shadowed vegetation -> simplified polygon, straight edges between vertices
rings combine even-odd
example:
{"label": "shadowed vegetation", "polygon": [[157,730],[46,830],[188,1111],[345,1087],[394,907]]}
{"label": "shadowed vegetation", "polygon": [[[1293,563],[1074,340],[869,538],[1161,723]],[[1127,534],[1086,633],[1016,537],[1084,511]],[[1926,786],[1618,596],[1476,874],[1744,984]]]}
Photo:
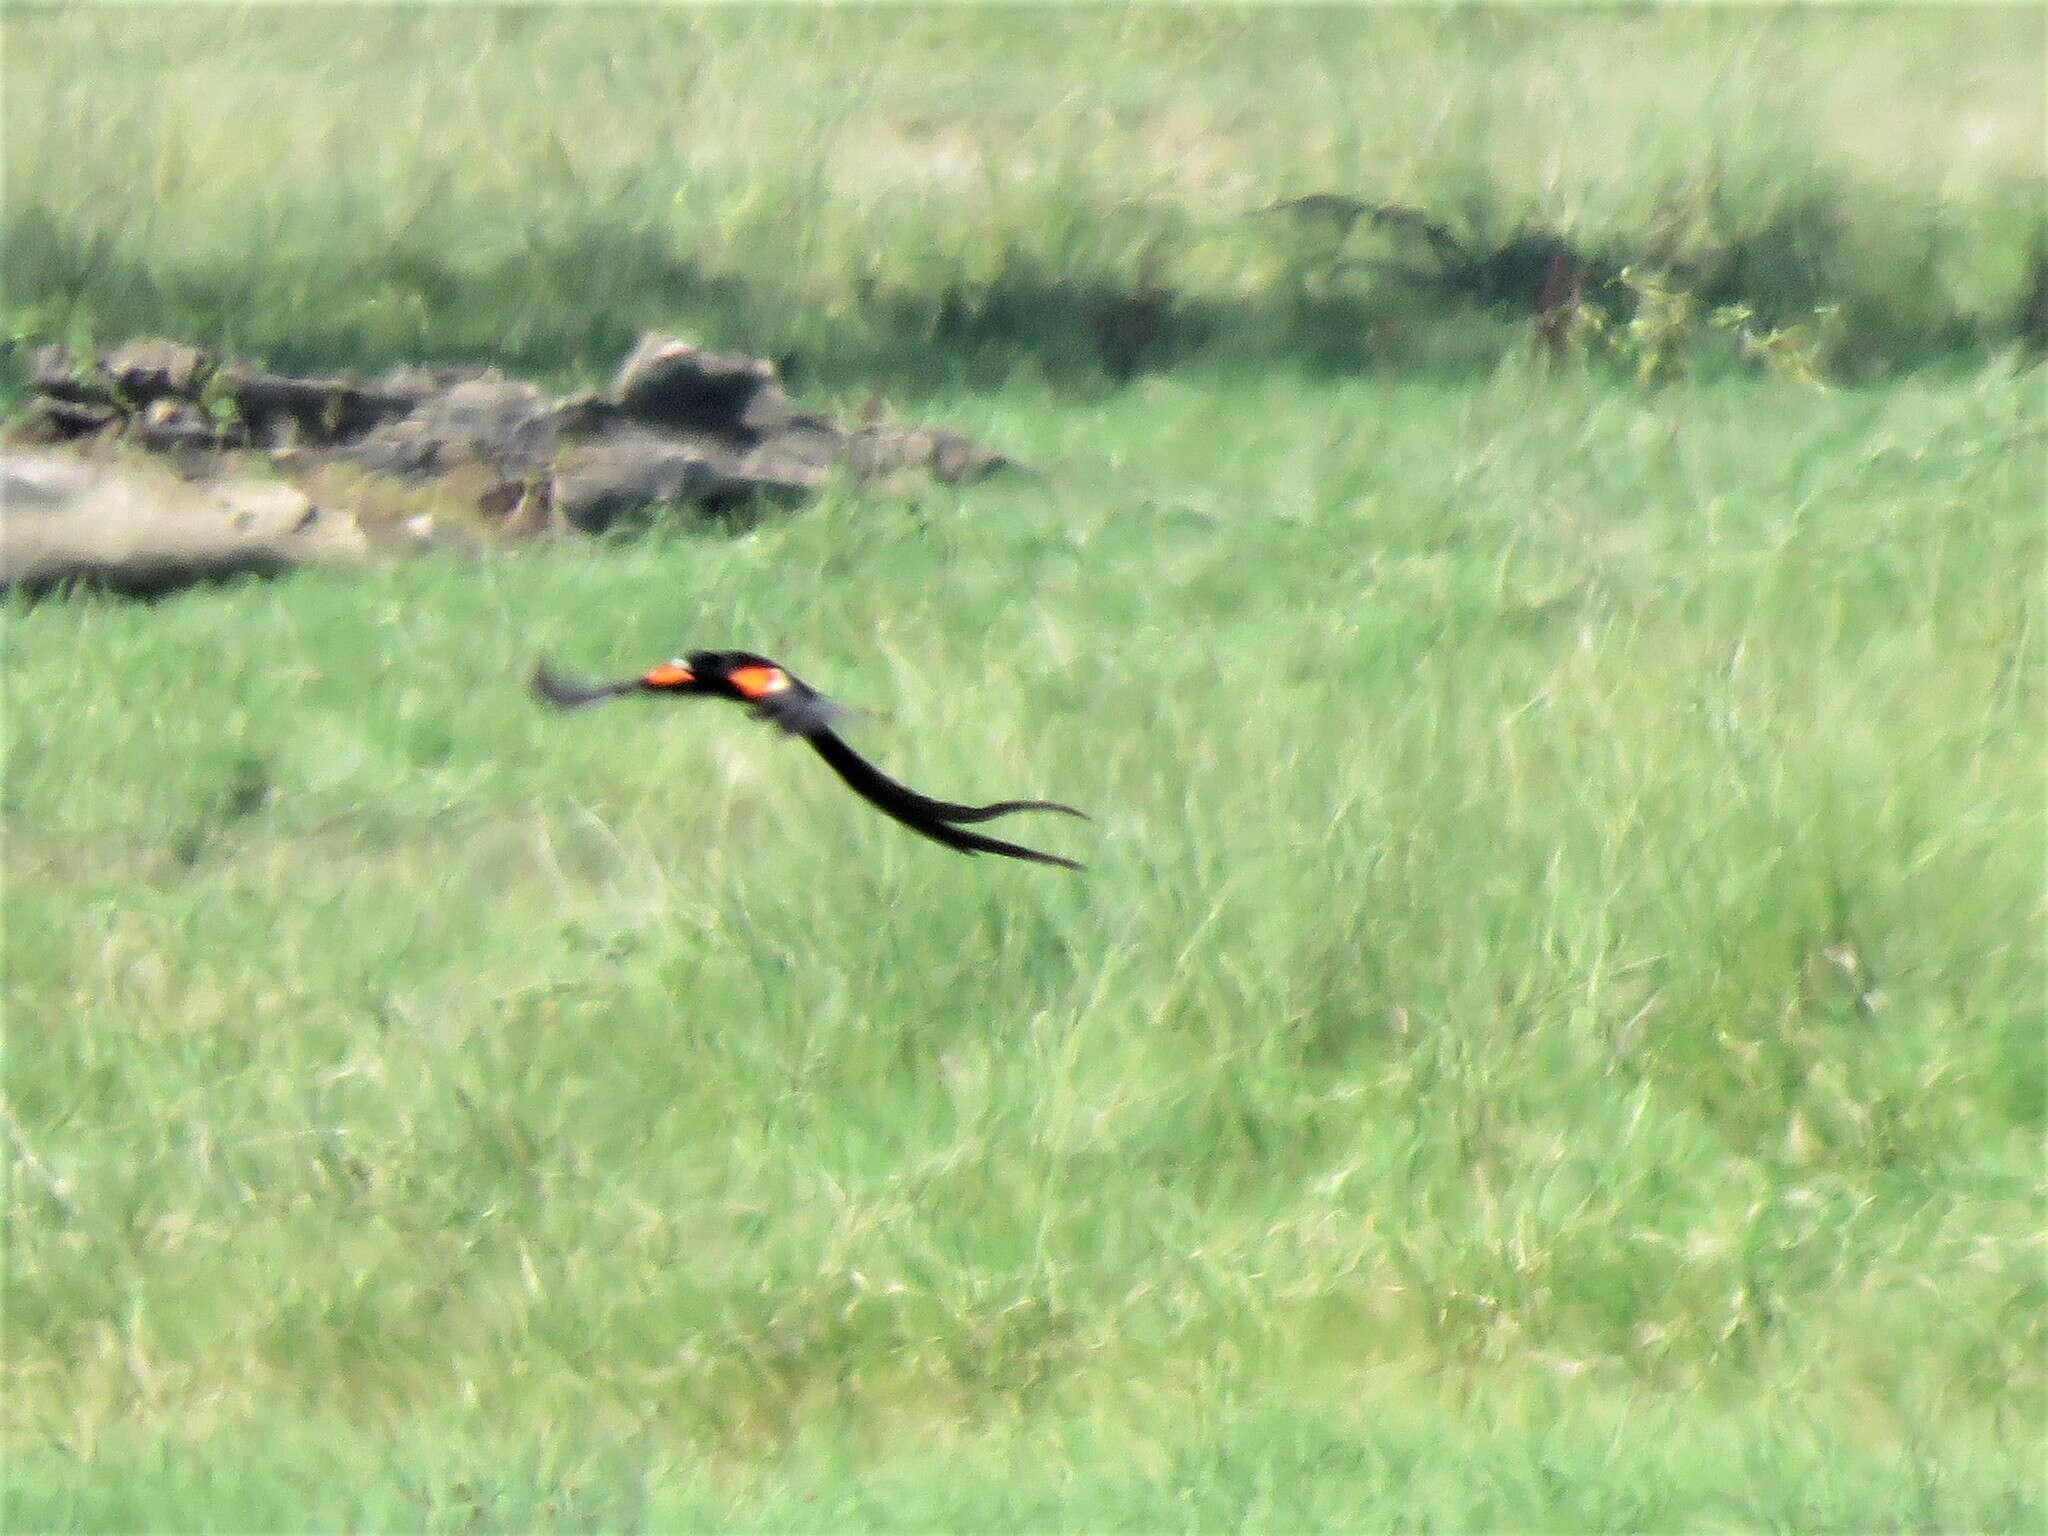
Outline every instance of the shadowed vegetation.
{"label": "shadowed vegetation", "polygon": [[[996,382],[1021,365],[1077,388],[1202,356],[1316,369],[1482,370],[1519,342],[1557,249],[1592,267],[1663,270],[1707,304],[1742,303],[1777,327],[1841,305],[1852,374],[1972,356],[2025,330],[2029,248],[2042,238],[2041,15],[2023,8],[1548,16],[1416,10],[872,10],[807,16],[799,43],[774,9],[381,11],[306,6],[281,17],[202,7],[86,12],[16,7],[8,21],[5,293],[13,330],[33,334],[171,332],[307,367],[485,356],[524,370],[590,377],[648,325],[793,359],[823,387],[911,392]],[[1458,261],[1419,262],[1395,229],[1315,212],[1352,199],[1419,210],[1462,243]],[[1307,214],[1258,216],[1275,202],[1306,197]]]}

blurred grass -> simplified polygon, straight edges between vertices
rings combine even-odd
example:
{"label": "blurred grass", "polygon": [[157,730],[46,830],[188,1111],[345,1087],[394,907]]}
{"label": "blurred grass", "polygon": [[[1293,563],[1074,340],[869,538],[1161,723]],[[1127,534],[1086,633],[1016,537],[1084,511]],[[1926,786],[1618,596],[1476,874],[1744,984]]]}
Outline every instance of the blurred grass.
{"label": "blurred grass", "polygon": [[1605,10],[1536,16],[1501,8],[857,8],[803,13],[766,9],[70,8],[10,7],[6,25],[4,290],[13,332],[101,339],[164,330],[308,367],[483,356],[565,379],[600,378],[647,325],[797,360],[807,384],[904,393],[997,382],[1022,365],[1072,387],[1197,355],[1342,370],[1484,372],[1514,335],[1513,319],[1424,294],[1366,267],[1323,282],[1332,259],[1384,254],[1384,243],[1246,215],[1282,197],[1322,191],[1418,204],[1482,241],[1537,225],[1601,252],[1710,267],[1777,324],[1842,303],[1863,370],[1974,357],[2016,334],[2031,247],[2043,243],[2043,15],[2031,7]]}
{"label": "blurred grass", "polygon": [[[1362,1411],[1220,1407],[1191,1423],[1161,1416],[1138,1452],[1098,1418],[1048,1416],[966,1440],[932,1434],[876,1445],[871,1455],[849,1455],[846,1441],[823,1434],[800,1439],[748,1478],[638,1442],[595,1443],[574,1433],[549,1435],[528,1463],[496,1464],[462,1433],[421,1435],[381,1461],[357,1457],[353,1443],[260,1433],[243,1487],[242,1524],[261,1529],[1056,1529],[1079,1525],[1130,1530],[1524,1528],[1541,1520],[1575,1530],[1790,1526],[1776,1490],[1800,1487],[1797,1529],[2028,1529],[2030,1509],[1968,1450],[1955,1460],[1881,1458],[1813,1427],[1754,1426],[1723,1415],[1621,1409],[1539,1430],[1517,1421],[1479,1427],[1419,1408],[1413,1397]],[[218,1471],[203,1455],[175,1446],[153,1455],[117,1458],[125,1482],[89,1484],[74,1464],[59,1472],[60,1493],[35,1511],[107,1529],[199,1528],[219,1519]]]}
{"label": "blurred grass", "polygon": [[[571,1510],[586,1457],[606,1523],[705,1509],[687,1489],[719,1466],[734,1518],[782,1509],[787,1449],[813,1436],[837,1494],[937,1479],[874,1510],[945,1524],[1046,1498],[1077,1523],[1160,1521],[1170,1490],[1208,1487],[1182,1523],[1400,1523],[1297,1462],[1295,1404],[1312,1441],[1448,1446],[1428,1485],[1447,1523],[1699,1523],[2022,1528],[2041,1507],[2042,812],[2039,456],[2011,450],[2038,412],[2037,374],[1823,396],[1739,380],[1630,394],[1511,371],[1480,388],[1150,380],[1081,415],[1037,385],[958,405],[953,422],[1062,470],[1063,484],[820,507],[750,533],[216,590],[153,606],[53,602],[7,615],[8,1099],[23,1144],[10,1188],[8,1418],[27,1524],[121,1525],[133,1466],[251,1524],[320,1456],[373,1507],[413,1484],[375,1448],[417,1423],[437,1520],[486,1474]],[[519,689],[537,650],[596,671],[726,640],[790,657],[818,684],[889,717],[863,734],[888,765],[942,793],[1055,793],[1096,810],[1100,826],[1046,832],[1093,861],[1086,878],[956,858],[867,813],[805,754],[714,707],[546,716]],[[1075,1460],[1073,1503],[1018,1472],[1018,1435],[1079,1421],[1130,1439],[1130,1463]],[[252,1462],[213,1459],[259,1422],[286,1436]],[[1360,1485],[1399,1500],[1410,1460]]]}
{"label": "blurred grass", "polygon": [[[5,306],[17,336],[171,332],[310,367],[480,356],[564,382],[601,377],[642,325],[793,356],[814,391],[886,390],[1052,477],[819,506],[749,530],[214,589],[146,607],[86,599],[5,610],[6,1523],[10,1528],[803,1525],[2037,1529],[2043,1512],[2042,383],[2005,344],[2039,192],[2038,10],[1636,12],[1097,10],[104,10],[11,8],[5,33]],[[1313,236],[1239,217],[1279,196],[1327,188],[1406,199],[1494,229],[1536,220],[1596,243],[1754,241],[1786,307],[1842,298],[1881,358],[1946,365],[1828,394],[1757,376],[1690,377],[1647,391],[1527,365],[1507,320],[1309,280]],[[716,708],[541,715],[520,690],[535,653],[606,672],[722,642],[763,649],[879,719],[862,745],[936,793],[1057,795],[1100,821],[1042,829],[1088,876],[958,859],[871,815],[805,753]],[[1202,342],[1118,390],[1101,328],[1150,295]]]}

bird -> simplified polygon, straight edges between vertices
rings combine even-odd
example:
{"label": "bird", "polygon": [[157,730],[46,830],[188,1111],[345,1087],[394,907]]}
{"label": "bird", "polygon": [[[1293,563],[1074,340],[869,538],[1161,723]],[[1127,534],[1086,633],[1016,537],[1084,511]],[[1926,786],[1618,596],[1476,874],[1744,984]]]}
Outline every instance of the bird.
{"label": "bird", "polygon": [[981,805],[955,803],[926,796],[893,779],[853,750],[834,727],[853,712],[807,684],[778,662],[750,651],[699,651],[655,665],[637,677],[612,682],[583,682],[562,675],[542,660],[537,662],[530,685],[537,698],[559,710],[573,710],[621,697],[647,695],[714,697],[744,703],[756,717],[807,743],[857,795],[888,816],[921,835],[968,856],[985,853],[1078,871],[1086,867],[1073,859],[965,830],[965,826],[1020,812],[1043,811],[1091,821],[1086,813],[1063,803],[1035,799],[1007,800]]}

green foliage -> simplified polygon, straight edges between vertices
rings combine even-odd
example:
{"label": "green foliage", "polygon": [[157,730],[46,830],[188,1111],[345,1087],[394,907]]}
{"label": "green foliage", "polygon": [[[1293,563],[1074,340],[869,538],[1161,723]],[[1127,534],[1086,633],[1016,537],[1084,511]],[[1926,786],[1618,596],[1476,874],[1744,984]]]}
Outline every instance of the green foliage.
{"label": "green foliage", "polygon": [[[7,1220],[11,1525],[121,1528],[162,1506],[187,1525],[299,1523],[668,1526],[692,1523],[2024,1527],[2039,1520],[2041,1128],[2042,867],[2041,462],[2008,449],[2038,409],[2034,375],[1815,393],[1762,375],[1634,387],[1507,369],[1482,386],[1151,379],[1079,414],[1041,384],[956,401],[946,420],[1056,475],[888,504],[835,500],[753,531],[225,588],[158,603],[47,602],[6,614],[7,1106],[20,1136]],[[937,792],[1058,794],[1099,819],[1040,832],[1091,861],[1086,877],[956,857],[870,814],[802,751],[712,707],[544,714],[521,691],[535,652],[599,671],[728,640],[778,654],[879,720],[863,745]]]}
{"label": "green foliage", "polygon": [[[1192,1420],[1154,1413],[1138,1455],[1086,1415],[1051,1414],[966,1436],[928,1429],[851,1457],[839,1433],[807,1433],[748,1473],[643,1441],[567,1429],[538,1436],[520,1460],[505,1459],[471,1421],[386,1448],[365,1445],[343,1429],[322,1436],[265,1429],[247,1437],[234,1455],[238,1527],[460,1531],[779,1529],[1105,1530],[1633,1530],[1701,1527],[1874,1531],[2027,1530],[2035,1511],[1986,1457],[1879,1456],[1818,1426],[1759,1426],[1708,1410],[1686,1413],[1611,1405],[1577,1423],[1469,1425],[1419,1404],[1428,1388],[1413,1383],[1405,1401],[1390,1393],[1365,1407],[1221,1406]],[[155,1454],[124,1448],[106,1457],[108,1476],[48,1452],[33,1457],[34,1496],[17,1500],[10,1526],[49,1530],[199,1529],[223,1523],[220,1463],[206,1452],[175,1445]],[[1531,1421],[1556,1406],[1555,1398],[1530,1402]],[[1801,1490],[1790,1508],[1776,1492]]]}
{"label": "green foliage", "polygon": [[1752,328],[1753,313],[1744,306],[1732,305],[1716,310],[1714,324],[1735,331],[1744,358],[1760,361],[1780,377],[1814,388],[1822,388],[1830,359],[1843,346],[1842,311],[1840,305],[1823,305],[1815,310],[1811,319],[1784,326],[1772,326],[1759,331]]}
{"label": "green foliage", "polygon": [[[2040,379],[1989,361],[2039,229],[2038,11],[932,10],[296,8],[7,9],[4,292],[12,344],[163,332],[308,367],[482,358],[564,383],[601,377],[646,325],[789,357],[809,397],[878,391],[1045,471],[964,490],[821,503],[746,529],[215,588],[145,606],[89,598],[5,609],[5,1414],[8,1528],[1102,1528],[2037,1529],[2042,1522],[2043,728]],[[857,707],[876,757],[941,794],[1054,794],[1099,818],[1033,830],[1092,863],[1086,877],[957,858],[868,813],[803,751],[712,707],[545,715],[521,687],[536,651],[599,672],[718,642],[774,652]],[[1468,291],[1345,262],[1403,255],[1356,232],[1320,256],[1248,211],[1320,188],[1402,201],[1454,222]],[[1588,369],[1503,368],[1562,233],[1637,286],[1588,284],[1573,314]]]}
{"label": "green foliage", "polygon": [[1755,310],[1743,302],[1706,307],[1695,293],[1674,282],[1669,274],[1624,266],[1614,284],[1627,297],[1627,318],[1612,314],[1597,301],[1568,297],[1555,324],[1564,352],[1585,361],[1602,361],[1619,366],[1636,384],[1645,386],[1675,378],[1686,371],[1737,362],[1757,364],[1782,380],[1822,390],[1844,345],[1841,305],[1823,305],[1806,318],[1784,325],[1759,324]]}
{"label": "green foliage", "polygon": [[[1747,303],[1765,334],[1839,304],[1843,363],[1857,378],[1937,360],[1971,366],[2012,336],[2040,223],[2042,17],[2024,7],[1621,14],[1249,9],[837,12],[792,28],[748,8],[483,10],[33,7],[7,10],[0,288],[11,328],[61,340],[82,319],[102,342],[163,332],[307,368],[483,358],[567,384],[600,378],[650,325],[798,361],[813,386],[899,395],[999,383],[1022,366],[1076,390],[1195,359],[1333,370],[1484,374],[1524,336],[1553,242],[1669,279],[1705,307]],[[1445,223],[1468,248],[1451,284],[1412,281],[1428,250],[1395,230],[1251,214],[1304,193],[1407,206]]]}

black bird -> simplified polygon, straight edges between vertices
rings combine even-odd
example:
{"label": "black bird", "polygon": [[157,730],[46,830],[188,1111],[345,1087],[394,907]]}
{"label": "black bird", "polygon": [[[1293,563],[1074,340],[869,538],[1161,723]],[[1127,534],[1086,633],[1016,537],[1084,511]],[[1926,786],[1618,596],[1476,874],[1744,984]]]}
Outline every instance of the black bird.
{"label": "black bird", "polygon": [[850,712],[802,681],[778,663],[750,652],[700,652],[656,666],[638,678],[610,683],[580,683],[560,676],[543,661],[536,666],[531,685],[538,698],[558,708],[572,709],[623,696],[646,693],[723,698],[747,704],[758,717],[807,742],[854,791],[873,806],[922,835],[965,854],[989,853],[1077,870],[1085,867],[1073,860],[965,830],[961,827],[1024,811],[1047,811],[1090,820],[1076,808],[1045,800],[1007,800],[984,805],[957,804],[927,797],[894,780],[856,753],[832,728]]}

